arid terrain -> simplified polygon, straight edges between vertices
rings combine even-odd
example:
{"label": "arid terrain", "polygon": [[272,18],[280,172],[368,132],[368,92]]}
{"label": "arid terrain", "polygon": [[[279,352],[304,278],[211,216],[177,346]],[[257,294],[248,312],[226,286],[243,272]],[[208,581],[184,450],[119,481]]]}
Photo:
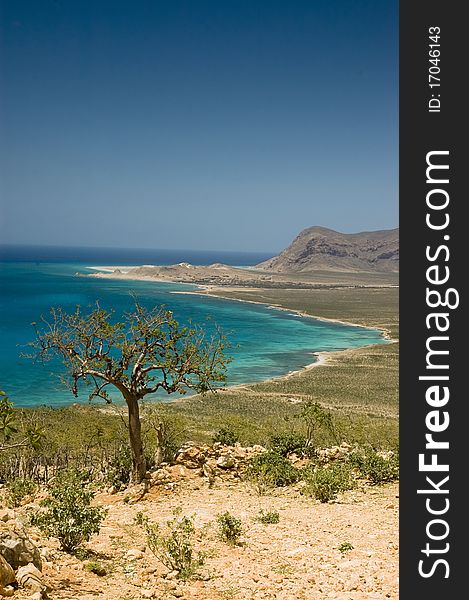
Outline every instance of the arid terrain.
{"label": "arid terrain", "polygon": [[[153,486],[142,499],[130,489],[112,495],[100,493],[95,501],[109,510],[99,535],[93,537],[86,546],[88,558],[84,560],[59,551],[56,541],[47,539],[34,528],[28,532],[40,550],[43,561],[43,582],[49,589],[47,597],[56,600],[81,599],[136,600],[141,598],[201,600],[248,599],[308,600],[313,599],[350,600],[398,598],[398,487],[395,483],[377,487],[361,484],[331,503],[322,503],[300,494],[300,486],[276,489],[260,496],[251,484],[229,475],[216,481],[212,489],[198,471],[179,465],[172,467],[174,483]],[[163,524],[179,506],[185,516],[195,515],[195,524],[199,532],[197,547],[209,552],[198,577],[186,582],[175,579],[148,549],[142,527],[136,524],[136,516],[142,512],[152,521]],[[245,529],[239,546],[229,546],[218,538],[215,525],[216,515],[227,510],[240,518]],[[262,524],[255,519],[261,510],[279,512],[279,524]],[[90,562],[99,564],[104,573],[100,575],[87,571]],[[32,598],[24,589],[14,593],[17,599]],[[8,512],[10,517],[26,513],[23,508]],[[338,550],[343,543],[352,549]]]}

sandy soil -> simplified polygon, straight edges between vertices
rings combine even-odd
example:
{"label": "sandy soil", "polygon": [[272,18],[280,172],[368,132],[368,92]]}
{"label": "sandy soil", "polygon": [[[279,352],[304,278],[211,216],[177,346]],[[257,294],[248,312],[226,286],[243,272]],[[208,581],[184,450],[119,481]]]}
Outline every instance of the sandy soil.
{"label": "sandy soil", "polygon": [[[103,564],[109,573],[103,577],[83,570],[84,562],[59,552],[56,542],[33,534],[48,559],[43,566],[44,580],[51,588],[50,599],[137,599],[141,598],[211,600],[235,599],[296,600],[349,600],[398,598],[398,484],[388,484],[382,487],[362,487],[345,493],[332,503],[323,504],[301,495],[298,488],[277,489],[269,495],[259,496],[250,484],[234,480],[220,481],[210,490],[205,480],[194,473],[171,489],[153,487],[143,499],[133,504],[124,502],[125,492],[98,496],[98,503],[107,506],[109,511],[99,536],[94,536],[87,546],[96,560]],[[180,507],[185,515],[196,514],[196,528],[204,528],[195,546],[211,552],[200,572],[200,578],[186,582],[164,578],[168,571],[146,547],[143,529],[133,521],[137,513],[143,511],[153,521],[164,524],[175,507]],[[226,510],[240,518],[245,528],[241,546],[231,547],[219,539],[214,521],[217,514]],[[278,510],[281,518],[278,524],[264,525],[255,520],[260,510]],[[354,549],[342,552],[337,548],[344,542],[351,544]],[[17,592],[14,598],[28,598],[21,592]]]}

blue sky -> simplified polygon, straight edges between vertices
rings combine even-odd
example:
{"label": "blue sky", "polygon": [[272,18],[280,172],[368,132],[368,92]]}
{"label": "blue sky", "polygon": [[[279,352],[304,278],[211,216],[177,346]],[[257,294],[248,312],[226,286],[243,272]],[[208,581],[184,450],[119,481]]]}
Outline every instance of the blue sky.
{"label": "blue sky", "polygon": [[369,1],[339,0],[2,0],[0,18],[0,238],[3,243],[279,251],[304,227],[320,225],[346,232],[392,228],[398,224],[398,1],[386,0]]}

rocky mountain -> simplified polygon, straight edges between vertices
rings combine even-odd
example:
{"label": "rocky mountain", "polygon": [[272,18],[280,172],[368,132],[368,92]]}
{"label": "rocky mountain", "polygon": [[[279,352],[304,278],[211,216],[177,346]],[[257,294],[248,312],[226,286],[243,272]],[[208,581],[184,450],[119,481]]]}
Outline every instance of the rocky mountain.
{"label": "rocky mountain", "polygon": [[315,226],[303,230],[286,249],[276,256],[259,264],[257,268],[267,271],[284,273],[289,272],[305,273],[315,271],[392,272],[399,272],[399,229],[377,231],[346,234],[322,227]]}

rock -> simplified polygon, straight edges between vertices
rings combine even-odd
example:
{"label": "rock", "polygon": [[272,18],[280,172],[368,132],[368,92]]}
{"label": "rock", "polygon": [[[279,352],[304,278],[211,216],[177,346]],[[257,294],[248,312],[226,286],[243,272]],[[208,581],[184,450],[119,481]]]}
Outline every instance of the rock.
{"label": "rock", "polygon": [[153,590],[143,589],[140,592],[140,597],[142,598],[146,598],[150,599],[155,597],[155,593]]}
{"label": "rock", "polygon": [[163,469],[160,469],[153,473],[152,474],[151,479],[152,483],[156,483],[155,484],[159,483],[166,482],[170,479],[170,475],[167,471]]}
{"label": "rock", "polygon": [[42,592],[46,587],[42,581],[42,575],[40,571],[31,563],[27,565],[19,568],[16,574],[16,578],[19,585],[24,588],[32,590],[36,592]]}
{"label": "rock", "polygon": [[0,555],[0,588],[9,584],[15,582],[15,574],[10,564],[5,560],[3,556]]}
{"label": "rock", "polygon": [[177,598],[182,598],[184,596],[184,592],[183,591],[179,589],[175,589],[172,593],[173,596]]}
{"label": "rock", "polygon": [[245,459],[247,456],[247,450],[244,448],[237,446],[235,446],[234,453],[235,458],[240,459]]}
{"label": "rock", "polygon": [[215,480],[215,476],[216,476],[214,468],[208,463],[205,463],[202,467],[202,475],[208,478],[210,486],[214,485]]}
{"label": "rock", "polygon": [[229,469],[234,467],[236,463],[235,459],[232,453],[231,452],[227,452],[219,457],[216,462],[217,466],[223,469]]}
{"label": "rock", "polygon": [[16,514],[13,510],[6,508],[0,510],[0,521],[5,522],[12,520],[16,518]]}
{"label": "rock", "polygon": [[0,553],[11,566],[14,570],[31,563],[38,569],[42,570],[42,564],[39,551],[27,534],[22,524],[17,519],[16,521],[0,522]]}
{"label": "rock", "polygon": [[145,568],[143,572],[146,575],[152,575],[156,573],[157,571],[157,567],[152,566],[148,566],[150,567]]}
{"label": "rock", "polygon": [[260,445],[253,445],[251,449],[253,453],[263,453],[267,451],[268,450],[264,447]]}
{"label": "rock", "polygon": [[144,554],[140,549],[134,548],[129,550],[128,550],[126,554],[126,558],[130,560],[139,560],[143,559],[144,555]]}
{"label": "rock", "polygon": [[128,504],[135,504],[141,501],[147,492],[149,488],[149,484],[148,480],[144,479],[141,483],[134,485],[131,487],[127,488],[127,492],[126,496]]}
{"label": "rock", "polygon": [[14,594],[15,590],[16,589],[9,585],[3,588],[0,585],[0,596],[5,597],[12,597]]}
{"label": "rock", "polygon": [[49,548],[45,547],[44,547],[40,549],[40,553],[41,559],[42,559],[47,562],[49,562],[52,560],[52,556]]}
{"label": "rock", "polygon": [[165,579],[168,580],[172,580],[176,579],[179,575],[179,571],[178,570],[174,570],[169,572],[165,575]]}

